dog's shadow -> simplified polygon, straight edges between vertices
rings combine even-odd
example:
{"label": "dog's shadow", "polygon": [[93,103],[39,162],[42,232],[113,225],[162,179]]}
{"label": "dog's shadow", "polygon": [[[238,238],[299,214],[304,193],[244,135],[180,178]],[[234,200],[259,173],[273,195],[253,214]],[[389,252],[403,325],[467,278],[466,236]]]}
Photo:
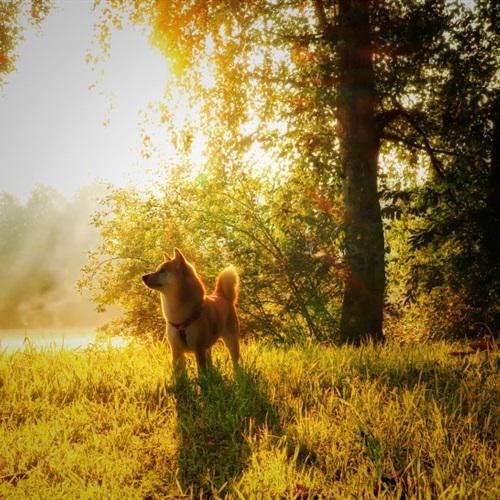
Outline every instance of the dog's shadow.
{"label": "dog's shadow", "polygon": [[251,453],[248,437],[250,432],[254,434],[259,427],[268,426],[274,434],[279,434],[279,420],[275,410],[269,401],[256,371],[240,368],[234,372],[234,376],[226,378],[215,368],[211,368],[197,380],[190,380],[185,373],[176,377],[173,388],[176,401],[179,448],[178,452],[179,482],[183,490],[196,494],[202,491],[219,491],[236,479],[245,468]]}

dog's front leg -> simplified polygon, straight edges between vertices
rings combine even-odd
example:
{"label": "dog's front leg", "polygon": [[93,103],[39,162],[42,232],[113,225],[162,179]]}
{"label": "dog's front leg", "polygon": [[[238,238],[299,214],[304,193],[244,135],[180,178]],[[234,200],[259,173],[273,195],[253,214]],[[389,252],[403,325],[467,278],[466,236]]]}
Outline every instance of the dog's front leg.
{"label": "dog's front leg", "polygon": [[213,368],[213,362],[212,357],[211,350],[210,348],[206,350],[206,354],[207,364],[208,368]]}
{"label": "dog's front leg", "polygon": [[198,373],[200,374],[207,369],[207,353],[206,349],[202,348],[197,348],[195,351],[195,355],[198,367]]}
{"label": "dog's front leg", "polygon": [[176,374],[184,370],[186,362],[184,352],[180,350],[173,348],[172,349],[172,362],[173,366],[174,374]]}

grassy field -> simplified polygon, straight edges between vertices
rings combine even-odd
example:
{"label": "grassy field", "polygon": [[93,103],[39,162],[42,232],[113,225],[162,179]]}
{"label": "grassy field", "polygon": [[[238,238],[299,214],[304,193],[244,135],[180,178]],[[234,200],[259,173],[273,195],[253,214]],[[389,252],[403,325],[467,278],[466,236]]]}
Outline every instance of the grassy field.
{"label": "grassy field", "polygon": [[133,345],[123,348],[88,349],[84,351],[27,350],[0,354],[0,498],[162,498],[166,497],[301,498],[500,498],[499,452],[500,357],[476,354],[464,359],[450,356],[447,344],[402,347],[328,348],[319,346],[279,348],[250,343],[243,346],[244,368],[234,375],[223,349],[216,351],[216,371],[198,380],[191,364],[188,376],[172,381],[168,349]]}

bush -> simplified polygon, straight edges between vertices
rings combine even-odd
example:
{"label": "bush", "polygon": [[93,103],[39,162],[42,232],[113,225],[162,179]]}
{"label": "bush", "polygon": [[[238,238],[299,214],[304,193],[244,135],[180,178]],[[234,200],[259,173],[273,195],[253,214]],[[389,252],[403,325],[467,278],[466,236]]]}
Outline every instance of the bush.
{"label": "bush", "polygon": [[122,335],[162,337],[164,329],[157,293],[143,287],[140,275],[153,270],[162,259],[164,252],[170,253],[174,247],[179,247],[196,267],[209,289],[219,271],[231,262],[241,274],[240,312],[244,331],[278,341],[290,341],[306,337],[321,340],[332,340],[338,327],[342,274],[339,239],[341,235],[340,212],[312,180],[291,176],[282,179],[276,175],[242,175],[235,177],[202,172],[194,176],[189,169],[180,167],[169,174],[158,191],[141,192],[130,189],[110,189],[93,221],[102,236],[102,244],[91,253],[80,284],[81,288],[89,287],[100,310],[116,303],[123,309],[123,317],[105,326],[106,332]]}

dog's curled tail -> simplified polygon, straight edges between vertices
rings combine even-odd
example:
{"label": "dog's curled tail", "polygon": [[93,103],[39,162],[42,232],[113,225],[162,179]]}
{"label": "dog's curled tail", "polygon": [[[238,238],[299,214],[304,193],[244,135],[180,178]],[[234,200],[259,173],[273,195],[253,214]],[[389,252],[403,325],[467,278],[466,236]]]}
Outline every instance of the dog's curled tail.
{"label": "dog's curled tail", "polygon": [[225,298],[234,304],[236,304],[238,299],[239,283],[239,277],[237,272],[234,266],[229,266],[220,272],[216,280],[215,295],[221,296]]}

